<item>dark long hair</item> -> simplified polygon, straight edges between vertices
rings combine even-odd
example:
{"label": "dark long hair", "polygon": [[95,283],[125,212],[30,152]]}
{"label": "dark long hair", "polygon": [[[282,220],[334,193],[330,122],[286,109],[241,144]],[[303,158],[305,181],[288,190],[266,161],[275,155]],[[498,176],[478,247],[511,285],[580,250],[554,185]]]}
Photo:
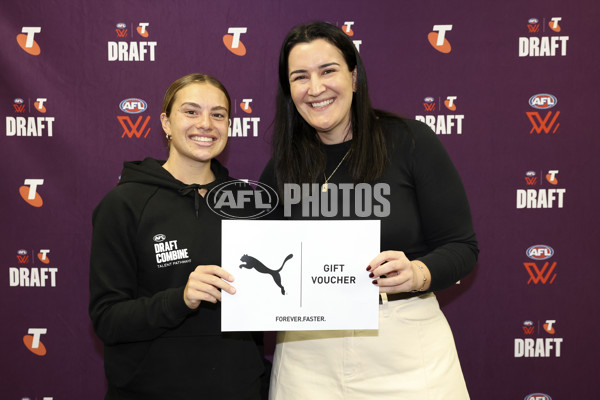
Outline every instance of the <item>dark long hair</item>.
{"label": "dark long hair", "polygon": [[315,22],[298,26],[289,32],[282,45],[279,58],[279,80],[274,128],[273,151],[273,160],[279,187],[283,187],[283,183],[300,183],[313,182],[324,173],[326,159],[320,140],[315,130],[299,114],[291,97],[288,69],[289,54],[294,46],[300,43],[309,43],[317,39],[324,39],[340,50],[350,71],[357,70],[356,91],[353,95],[351,110],[352,143],[348,161],[351,176],[355,182],[372,182],[383,174],[388,161],[385,139],[378,120],[379,111],[373,110],[368,91],[367,76],[360,56],[353,42],[340,28],[325,22]]}

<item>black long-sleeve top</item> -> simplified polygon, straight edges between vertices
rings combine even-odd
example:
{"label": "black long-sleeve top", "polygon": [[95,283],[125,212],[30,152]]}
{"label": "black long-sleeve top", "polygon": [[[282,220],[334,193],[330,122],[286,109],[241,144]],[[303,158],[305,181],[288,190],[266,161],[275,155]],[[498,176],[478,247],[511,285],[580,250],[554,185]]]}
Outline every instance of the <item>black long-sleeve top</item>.
{"label": "black long-sleeve top", "polygon": [[[383,183],[389,185],[389,194],[384,196],[389,202],[389,215],[379,217],[365,208],[369,201],[364,199],[369,190],[364,186],[355,186],[355,190],[337,190],[338,212],[334,217],[319,215],[318,219],[337,218],[364,218],[381,220],[381,251],[390,250],[403,251],[409,259],[419,259],[428,266],[432,277],[429,291],[438,291],[449,287],[471,272],[475,265],[479,251],[472,223],[469,205],[461,179],[449,156],[434,132],[425,124],[412,120],[387,117],[381,117],[380,121],[385,135],[389,158],[389,164],[383,176],[372,185]],[[328,178],[349,149],[352,142],[323,146],[327,159],[325,174]],[[342,164],[329,180],[329,185],[353,184],[346,162]],[[271,159],[259,179],[273,188],[277,188],[276,172]],[[307,218],[300,203],[291,206],[291,215],[285,216],[294,219]],[[385,203],[372,196],[371,205],[385,211]],[[347,217],[341,216],[345,201],[350,213]],[[361,193],[363,200],[356,201],[356,190]],[[324,178],[318,182],[323,183]]]}

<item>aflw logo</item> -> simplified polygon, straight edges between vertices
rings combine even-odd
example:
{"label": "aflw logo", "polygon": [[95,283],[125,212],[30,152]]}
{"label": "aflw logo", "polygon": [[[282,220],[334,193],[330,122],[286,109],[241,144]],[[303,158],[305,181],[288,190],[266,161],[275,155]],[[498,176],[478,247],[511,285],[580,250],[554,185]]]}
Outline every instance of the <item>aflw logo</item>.
{"label": "aflw logo", "polygon": [[523,322],[523,324],[522,328],[525,335],[533,335],[535,331],[535,326],[532,320],[527,320]]}
{"label": "aflw logo", "polygon": [[426,112],[431,112],[436,110],[436,103],[434,98],[432,97],[426,97],[424,100],[423,105]]}
{"label": "aflw logo", "polygon": [[540,269],[535,262],[528,262],[523,264],[524,265],[530,277],[527,283],[528,285],[532,283],[536,285],[540,283],[544,285],[547,284],[553,284],[557,275],[554,271],[556,267],[557,263],[555,262],[550,263],[546,261]]}
{"label": "aflw logo", "polygon": [[25,107],[24,100],[21,98],[15,98],[13,102],[13,106],[16,113],[24,113],[25,111]]}
{"label": "aflw logo", "polygon": [[528,186],[533,186],[537,184],[537,179],[536,172],[534,171],[527,171],[526,174],[525,179],[527,187]]}
{"label": "aflw logo", "polygon": [[230,27],[227,34],[223,36],[223,42],[227,49],[234,54],[238,56],[242,56],[246,55],[246,48],[244,44],[240,39],[241,34],[247,33],[247,27]]}
{"label": "aflw logo", "polygon": [[433,48],[442,53],[446,54],[451,52],[451,45],[449,41],[445,38],[446,32],[451,31],[452,29],[452,25],[433,25],[433,32],[428,33],[428,38],[429,42]]}
{"label": "aflw logo", "polygon": [[[147,137],[150,130],[147,126],[151,118],[150,116],[145,116],[139,115],[134,123],[128,115],[116,116],[123,129],[122,139],[126,136],[130,138],[135,137],[139,138],[143,136],[145,138]],[[122,111],[128,114],[138,114],[147,111],[147,104],[144,100],[136,98],[129,98],[122,101],[119,106]]]}
{"label": "aflw logo", "polygon": [[41,49],[39,45],[35,40],[35,34],[41,32],[41,27],[22,27],[22,33],[17,35],[16,39],[20,47],[27,53],[32,55],[37,56],[41,53]]}
{"label": "aflw logo", "polygon": [[127,37],[128,30],[127,29],[127,25],[124,23],[118,23],[115,30],[116,32],[118,37],[121,38]]}
{"label": "aflw logo", "polygon": [[[543,132],[546,134],[552,133],[552,134],[556,133],[560,124],[557,120],[560,114],[560,111],[549,111],[542,117],[539,111],[532,111],[528,112],[525,112],[532,125],[532,129],[530,130],[530,134],[534,133],[539,134]],[[548,94],[538,94],[533,96],[529,100],[529,104],[533,109],[544,110],[552,108],[559,102],[555,96]]]}
{"label": "aflw logo", "polygon": [[29,261],[29,256],[27,250],[21,249],[17,251],[17,259],[19,264],[27,264]]}
{"label": "aflw logo", "polygon": [[539,20],[536,18],[530,18],[527,25],[529,34],[530,33],[539,33],[540,31]]}
{"label": "aflw logo", "polygon": [[534,245],[527,249],[526,254],[530,259],[540,261],[545,261],[541,269],[536,262],[525,262],[523,264],[529,275],[528,285],[532,283],[536,285],[540,283],[544,285],[547,284],[553,284],[556,278],[557,274],[555,271],[557,265],[556,261],[551,263],[545,260],[549,259],[554,255],[554,251],[550,246],[544,245]]}

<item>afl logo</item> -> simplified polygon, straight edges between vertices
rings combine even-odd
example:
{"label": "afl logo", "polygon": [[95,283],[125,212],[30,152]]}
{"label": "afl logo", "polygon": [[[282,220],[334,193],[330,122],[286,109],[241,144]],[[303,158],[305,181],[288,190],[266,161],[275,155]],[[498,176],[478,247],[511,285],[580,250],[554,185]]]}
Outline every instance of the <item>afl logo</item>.
{"label": "afl logo", "polygon": [[532,177],[536,176],[536,172],[534,171],[527,171],[526,174],[527,177]]}
{"label": "afl logo", "polygon": [[529,320],[527,320],[523,322],[523,326],[532,326],[534,325],[533,321]]}
{"label": "afl logo", "polygon": [[117,23],[116,26],[116,28],[121,29],[125,29],[127,25],[124,23]]}
{"label": "afl logo", "polygon": [[27,255],[28,254],[27,250],[21,249],[19,250],[18,250],[17,254],[21,256]]}
{"label": "afl logo", "polygon": [[19,105],[24,103],[24,100],[21,98],[15,98],[14,100],[14,104],[19,104]]}
{"label": "afl logo", "polygon": [[534,108],[539,109],[548,109],[554,107],[557,103],[557,98],[550,94],[536,94],[529,99],[529,105]]}
{"label": "afl logo", "polygon": [[527,395],[524,400],[552,400],[550,396],[542,393],[534,393]]}
{"label": "afl logo", "polygon": [[530,18],[528,21],[529,24],[538,24],[539,22],[540,21],[536,18]]}
{"label": "afl logo", "polygon": [[119,106],[121,110],[127,113],[132,114],[137,114],[146,111],[147,107],[147,103],[144,100],[136,98],[129,98],[122,101]]}
{"label": "afl logo", "polygon": [[544,245],[535,245],[527,248],[526,254],[530,259],[537,260],[545,260],[551,258],[554,254],[554,250],[550,246]]}
{"label": "afl logo", "polygon": [[232,180],[220,184],[210,190],[206,195],[206,201],[208,206],[213,212],[222,217],[229,219],[257,219],[265,216],[271,213],[277,206],[279,202],[277,192],[269,186],[259,182],[250,180]]}
{"label": "afl logo", "polygon": [[153,239],[156,242],[161,242],[165,240],[166,239],[166,235],[162,234],[158,234],[154,236]]}
{"label": "afl logo", "polygon": [[426,97],[424,100],[424,102],[429,103],[431,103],[435,101],[433,97]]}

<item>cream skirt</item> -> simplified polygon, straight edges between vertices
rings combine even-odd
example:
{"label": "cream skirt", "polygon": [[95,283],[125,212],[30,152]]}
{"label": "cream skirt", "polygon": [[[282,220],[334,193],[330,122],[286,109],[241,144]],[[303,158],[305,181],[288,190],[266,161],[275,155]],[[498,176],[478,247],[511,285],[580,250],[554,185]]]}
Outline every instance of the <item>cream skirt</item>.
{"label": "cream skirt", "polygon": [[360,399],[429,400],[464,400],[469,398],[451,331],[434,294],[430,293],[418,297],[388,302],[384,300],[380,306],[379,329],[356,331],[291,331],[278,333],[270,386],[270,400],[356,400]]}

